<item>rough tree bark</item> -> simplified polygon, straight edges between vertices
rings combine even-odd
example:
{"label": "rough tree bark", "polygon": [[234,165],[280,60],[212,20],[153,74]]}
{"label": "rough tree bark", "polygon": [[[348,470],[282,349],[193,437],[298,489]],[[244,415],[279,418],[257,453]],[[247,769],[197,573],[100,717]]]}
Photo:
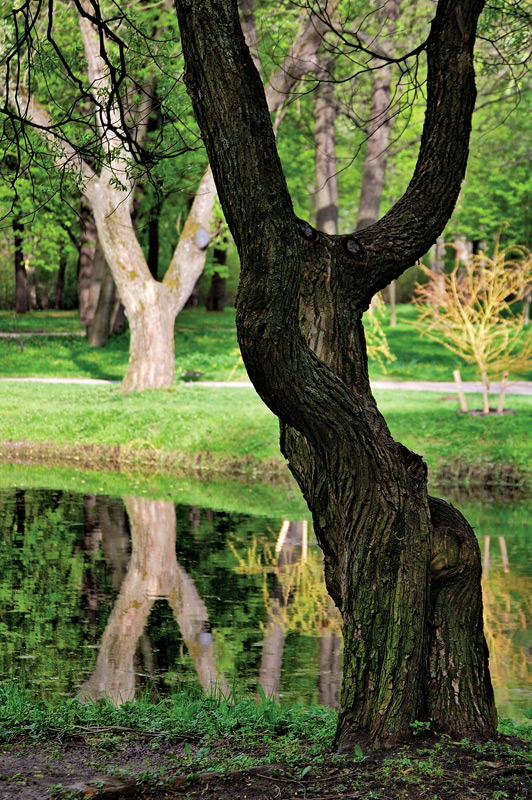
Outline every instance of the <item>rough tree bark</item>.
{"label": "rough tree bark", "polygon": [[380,221],[356,234],[332,237],[295,218],[276,148],[263,89],[242,34],[234,0],[176,0],[186,65],[186,83],[211,163],[224,212],[240,254],[242,269],[236,316],[240,346],[251,379],[263,400],[281,420],[281,447],[313,513],[315,533],[324,552],[327,587],[343,616],[344,672],[337,737],[338,748],[360,741],[387,744],[408,739],[413,721],[430,719],[435,728],[453,735],[479,737],[494,735],[496,716],[482,628],[479,552],[473,532],[455,508],[429,497],[423,459],[393,440],[371,394],[361,316],[373,296],[424,254],[442,230],[453,209],[465,171],[475,92],[472,58],[477,20],[483,0],[440,0],[427,42],[427,110],[418,163],[406,193]]}

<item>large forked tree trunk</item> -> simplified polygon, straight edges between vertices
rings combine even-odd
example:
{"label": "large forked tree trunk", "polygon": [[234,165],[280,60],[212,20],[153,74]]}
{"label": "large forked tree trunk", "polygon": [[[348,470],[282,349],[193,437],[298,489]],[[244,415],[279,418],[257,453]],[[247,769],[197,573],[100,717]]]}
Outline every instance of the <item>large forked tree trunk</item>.
{"label": "large forked tree trunk", "polygon": [[177,0],[188,88],[208,152],[223,209],[240,254],[242,267],[237,313],[240,346],[250,377],[261,397],[281,421],[281,447],[313,513],[315,532],[324,552],[327,588],[342,613],[344,626],[344,673],[337,738],[339,748],[361,741],[387,744],[408,739],[413,721],[431,719],[435,728],[453,735],[484,737],[494,734],[496,718],[482,627],[478,548],[471,528],[449,504],[429,498],[424,461],[392,438],[371,394],[361,316],[373,296],[425,253],[442,230],[454,207],[466,166],[475,90],[472,56],[477,20],[483,0],[440,0],[426,46],[428,68],[426,117],[418,164],[406,193],[383,219],[355,235],[336,236],[320,233],[295,217],[278,156],[262,86],[242,35],[234,0]]}

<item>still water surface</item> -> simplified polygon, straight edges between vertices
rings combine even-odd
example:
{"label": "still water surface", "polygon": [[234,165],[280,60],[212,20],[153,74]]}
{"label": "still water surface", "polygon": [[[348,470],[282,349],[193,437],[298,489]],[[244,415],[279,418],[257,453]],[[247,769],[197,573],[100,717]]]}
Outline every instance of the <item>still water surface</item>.
{"label": "still water surface", "polygon": [[[135,497],[114,498],[57,491],[11,489],[0,491],[0,681],[15,678],[43,698],[108,696],[119,702],[131,699],[140,691],[164,693],[190,682],[206,688],[237,685],[252,692],[260,681],[266,692],[288,702],[301,701],[336,705],[341,673],[341,621],[325,590],[321,553],[306,521],[250,516]],[[532,501],[517,504],[475,503],[460,504],[477,532],[483,556],[485,618],[493,681],[500,714],[520,721],[532,705]]]}

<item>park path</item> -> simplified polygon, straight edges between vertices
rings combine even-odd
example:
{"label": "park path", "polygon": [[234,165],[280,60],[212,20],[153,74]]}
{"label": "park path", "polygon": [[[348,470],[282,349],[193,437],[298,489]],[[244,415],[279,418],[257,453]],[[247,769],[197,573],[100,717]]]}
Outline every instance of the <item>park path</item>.
{"label": "park path", "polygon": [[[376,380],[370,382],[373,390],[427,391],[457,395],[457,388],[455,382],[419,381],[404,381]],[[31,377],[30,377],[0,377],[1,382],[19,382],[61,384],[102,385],[119,385],[121,381],[86,378]],[[186,386],[194,386],[218,388],[251,388],[252,384],[248,381],[189,381],[182,384]],[[514,381],[507,384],[506,394],[532,396],[532,381]],[[482,390],[482,382],[462,382],[464,392],[480,394]],[[490,393],[497,394],[500,390],[500,384],[495,382],[490,385]]]}

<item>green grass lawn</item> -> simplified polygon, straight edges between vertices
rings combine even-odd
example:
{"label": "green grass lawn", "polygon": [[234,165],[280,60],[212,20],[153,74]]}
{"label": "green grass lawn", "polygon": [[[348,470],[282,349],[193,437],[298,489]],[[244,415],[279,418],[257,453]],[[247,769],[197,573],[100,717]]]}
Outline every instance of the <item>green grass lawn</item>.
{"label": "green grass lawn", "polygon": [[[8,377],[44,376],[122,380],[128,360],[129,335],[112,336],[106,348],[92,348],[81,336],[0,338],[0,376]],[[176,383],[187,370],[200,372],[204,380],[245,380],[245,369],[239,360],[234,309],[227,309],[221,313],[208,313],[201,309],[183,311],[177,318],[175,331],[176,353]],[[411,323],[415,316],[414,307],[402,304],[398,310],[398,326],[392,330],[387,323],[387,311],[384,317],[384,327],[391,350],[396,360],[387,365],[385,370],[376,363],[370,363],[370,374],[373,379],[452,381],[453,369],[460,368],[463,380],[479,379],[474,367],[461,363],[459,359],[439,344],[421,336]],[[45,311],[16,316],[11,312],[0,312],[0,332],[26,332],[37,331],[80,332],[81,326],[75,312]],[[514,376],[532,381],[532,363],[531,369]]]}
{"label": "green grass lawn", "polygon": [[42,311],[31,311],[25,314],[17,314],[13,311],[0,310],[0,332],[19,333],[26,333],[34,331],[47,332],[84,332],[84,327],[79,318],[77,310],[65,311],[50,310]]}
{"label": "green grass lawn", "polygon": [[[128,359],[129,337],[128,333],[121,335],[113,335],[105,348],[93,348],[79,335],[55,337],[49,336],[20,337],[11,339],[0,338],[0,377],[38,377],[47,376],[71,378],[93,378],[111,380],[121,380],[126,370]],[[246,379],[246,372],[239,359],[234,310],[229,309],[221,313],[208,313],[202,310],[185,310],[178,316],[175,332],[176,352],[176,382],[186,371],[198,371],[207,380]],[[10,312],[0,312],[0,331],[21,333],[36,330],[44,331],[73,332],[81,329],[74,312],[47,312],[15,316]]]}

